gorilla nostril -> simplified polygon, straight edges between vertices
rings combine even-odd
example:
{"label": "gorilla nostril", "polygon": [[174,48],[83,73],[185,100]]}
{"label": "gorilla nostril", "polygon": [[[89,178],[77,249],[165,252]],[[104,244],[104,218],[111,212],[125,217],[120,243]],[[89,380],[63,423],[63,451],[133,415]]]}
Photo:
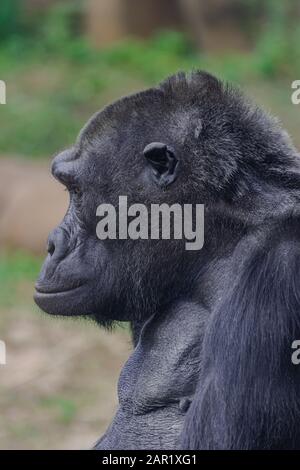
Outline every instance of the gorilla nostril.
{"label": "gorilla nostril", "polygon": [[54,240],[48,240],[48,243],[47,250],[50,255],[51,256],[52,256],[55,250],[55,245],[53,241]]}
{"label": "gorilla nostril", "polygon": [[48,238],[47,250],[50,256],[56,259],[56,261],[63,258],[65,255],[67,251],[69,244],[69,239],[65,229],[60,228],[62,227],[56,227],[50,234]]}

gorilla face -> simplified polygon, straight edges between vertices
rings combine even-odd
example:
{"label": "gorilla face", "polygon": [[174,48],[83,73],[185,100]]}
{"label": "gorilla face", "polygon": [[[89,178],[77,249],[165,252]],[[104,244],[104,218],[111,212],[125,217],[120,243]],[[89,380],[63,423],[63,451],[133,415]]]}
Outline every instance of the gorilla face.
{"label": "gorilla face", "polygon": [[[87,315],[95,312],[97,297],[105,299],[108,294],[108,288],[101,292],[101,285],[108,286],[108,279],[113,278],[112,269],[113,263],[108,263],[108,251],[95,236],[93,229],[96,214],[95,210],[97,203],[93,197],[93,193],[90,189],[91,181],[88,177],[85,166],[83,154],[78,154],[79,146],[58,155],[54,160],[52,166],[52,173],[69,191],[70,201],[68,210],[61,224],[49,235],[48,244],[48,254],[36,284],[35,301],[42,309],[51,314],[65,315]],[[93,183],[96,184],[96,177]]]}
{"label": "gorilla face", "polygon": [[149,207],[151,203],[180,202],[180,194],[176,185],[180,152],[174,153],[173,149],[179,136],[168,122],[168,103],[163,103],[164,93],[158,89],[153,89],[115,103],[94,116],[83,129],[74,147],[53,158],[52,175],[65,186],[70,195],[69,208],[62,222],[50,235],[48,241],[48,254],[36,284],[35,302],[47,313],[59,315],[91,315],[104,325],[115,320],[131,320],[149,316],[158,305],[181,291],[176,286],[176,278],[185,268],[184,244],[177,240],[98,240],[96,233],[97,218],[96,209],[101,203],[113,204],[117,209],[119,196],[127,196],[128,204],[140,202]]}

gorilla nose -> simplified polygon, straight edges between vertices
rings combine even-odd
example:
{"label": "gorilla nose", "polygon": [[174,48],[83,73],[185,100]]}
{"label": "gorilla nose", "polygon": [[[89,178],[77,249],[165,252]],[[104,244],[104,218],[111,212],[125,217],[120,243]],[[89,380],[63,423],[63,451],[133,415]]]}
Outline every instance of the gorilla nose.
{"label": "gorilla nose", "polygon": [[48,238],[47,246],[47,250],[50,256],[53,257],[58,258],[62,258],[66,253],[68,246],[68,237],[65,231],[66,230],[64,230],[60,228],[55,228],[51,233]]}

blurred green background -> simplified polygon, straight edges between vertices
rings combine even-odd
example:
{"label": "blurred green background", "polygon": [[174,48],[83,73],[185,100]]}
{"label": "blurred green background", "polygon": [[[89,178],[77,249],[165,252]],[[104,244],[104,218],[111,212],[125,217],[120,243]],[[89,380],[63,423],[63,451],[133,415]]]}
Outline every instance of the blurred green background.
{"label": "blurred green background", "polygon": [[92,444],[108,423],[116,403],[115,386],[120,367],[130,352],[128,331],[119,329],[112,336],[85,322],[53,319],[40,314],[32,301],[33,284],[40,267],[47,233],[61,218],[67,204],[65,192],[49,176],[48,168],[51,155],[72,143],[83,124],[98,109],[122,95],[148,87],[178,70],[204,69],[239,85],[261,105],[280,118],[298,146],[300,142],[298,129],[299,109],[291,104],[291,82],[300,78],[300,9],[298,0],[211,0],[163,0],[159,1],[113,0],[60,1],[50,0],[0,0],[0,79],[7,83],[7,105],[0,105],[0,338],[7,344],[7,366],[0,366],[0,448],[85,448]]}

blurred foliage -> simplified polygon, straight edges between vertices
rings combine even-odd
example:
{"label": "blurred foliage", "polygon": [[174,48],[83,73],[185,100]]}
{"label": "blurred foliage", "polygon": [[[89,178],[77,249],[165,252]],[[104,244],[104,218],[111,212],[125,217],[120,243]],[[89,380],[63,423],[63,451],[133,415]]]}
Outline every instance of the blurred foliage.
{"label": "blurred foliage", "polygon": [[1,0],[0,13],[0,78],[6,80],[8,105],[0,108],[0,153],[11,153],[29,156],[48,156],[73,142],[76,134],[90,115],[117,96],[154,84],[166,76],[179,70],[205,69],[227,80],[242,82],[251,80],[278,79],[285,77],[295,78],[300,75],[299,45],[300,38],[299,15],[293,14],[297,0],[241,0],[246,6],[247,18],[253,18],[253,25],[257,24],[257,41],[252,53],[231,53],[215,56],[197,51],[183,35],[176,32],[164,31],[147,41],[129,39],[101,50],[94,49],[88,44],[81,31],[82,19],[82,2],[78,1],[54,4],[46,13],[20,19],[18,0]]}
{"label": "blurred foliage", "polygon": [[281,0],[264,0],[265,9],[264,20],[265,26],[261,35],[257,42],[255,53],[255,64],[258,70],[263,76],[271,78],[286,76],[296,77],[300,70],[300,50],[299,46],[300,34],[300,28],[299,24],[300,14],[299,4],[298,0],[288,0],[284,2]]}
{"label": "blurred foliage", "polygon": [[0,13],[0,40],[4,40],[11,37],[15,35],[19,32],[21,28],[20,13],[21,12],[20,7],[20,0],[1,0]]}

